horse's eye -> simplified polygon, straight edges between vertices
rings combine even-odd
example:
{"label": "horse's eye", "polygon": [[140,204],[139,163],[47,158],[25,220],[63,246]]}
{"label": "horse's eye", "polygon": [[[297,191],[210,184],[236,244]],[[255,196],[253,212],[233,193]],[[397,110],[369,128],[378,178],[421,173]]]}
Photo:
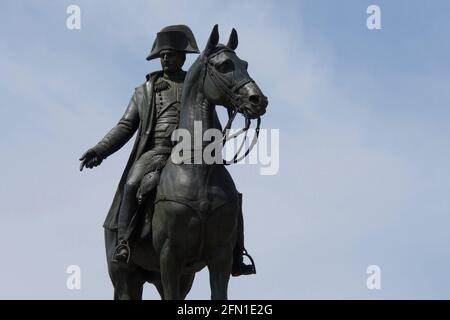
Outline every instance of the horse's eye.
{"label": "horse's eye", "polygon": [[226,73],[230,72],[234,69],[234,65],[232,61],[231,60],[227,60],[223,62],[216,66],[217,71],[221,72],[222,73]]}

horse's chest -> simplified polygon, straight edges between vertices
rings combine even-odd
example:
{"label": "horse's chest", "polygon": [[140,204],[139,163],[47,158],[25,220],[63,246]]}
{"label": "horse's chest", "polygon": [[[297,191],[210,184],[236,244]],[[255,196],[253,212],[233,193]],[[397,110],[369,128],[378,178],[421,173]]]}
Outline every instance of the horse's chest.
{"label": "horse's chest", "polygon": [[164,198],[167,200],[174,200],[185,203],[197,211],[211,211],[229,202],[235,201],[237,196],[236,190],[233,182],[227,171],[220,166],[214,169],[211,167],[207,169],[203,166],[199,165],[175,165],[169,161],[163,171],[158,189],[158,198]]}

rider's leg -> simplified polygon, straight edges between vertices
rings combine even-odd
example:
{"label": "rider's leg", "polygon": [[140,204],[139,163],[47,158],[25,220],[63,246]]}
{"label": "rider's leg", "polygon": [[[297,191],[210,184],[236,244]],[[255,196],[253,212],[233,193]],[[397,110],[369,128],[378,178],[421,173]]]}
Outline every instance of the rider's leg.
{"label": "rider's leg", "polygon": [[130,233],[130,223],[133,216],[138,208],[137,193],[140,183],[145,172],[145,162],[137,160],[131,169],[124,187],[121,204],[118,216],[118,244],[114,254],[114,260],[125,262],[129,260],[130,254],[130,250],[128,242]]}
{"label": "rider's leg", "polygon": [[243,260],[244,255],[248,255],[245,249],[244,244],[244,225],[242,207],[242,194],[238,192],[239,202],[238,222],[237,239],[236,244],[233,251],[233,260],[232,275],[235,276],[244,275],[255,274],[256,272],[255,266],[252,259],[250,265],[245,264]]}

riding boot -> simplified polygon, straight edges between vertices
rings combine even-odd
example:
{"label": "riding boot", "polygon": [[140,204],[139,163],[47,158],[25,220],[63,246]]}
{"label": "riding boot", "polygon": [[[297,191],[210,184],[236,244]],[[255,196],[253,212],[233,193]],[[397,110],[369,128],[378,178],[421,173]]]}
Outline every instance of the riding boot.
{"label": "riding boot", "polygon": [[[247,252],[244,246],[244,227],[242,207],[242,194],[238,193],[239,202],[237,239],[236,244],[234,248],[233,254],[233,258],[232,275],[235,276],[256,274],[256,270],[254,262],[251,256]],[[247,256],[252,263],[248,265],[244,263],[244,256]]]}
{"label": "riding boot", "polygon": [[129,244],[129,239],[131,231],[130,228],[130,222],[138,207],[138,202],[136,196],[138,186],[131,184],[125,184],[123,195],[118,217],[118,243],[114,251],[113,257],[113,261],[119,262],[123,262],[128,263],[131,256],[131,252]]}

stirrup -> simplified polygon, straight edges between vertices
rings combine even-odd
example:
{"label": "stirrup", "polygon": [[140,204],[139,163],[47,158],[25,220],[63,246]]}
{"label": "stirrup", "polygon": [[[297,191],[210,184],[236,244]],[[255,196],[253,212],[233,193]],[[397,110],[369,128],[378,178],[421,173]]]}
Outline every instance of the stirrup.
{"label": "stirrup", "polygon": [[[238,258],[235,256],[233,260],[233,265],[231,275],[235,277],[237,277],[243,275],[249,275],[256,274],[256,269],[255,264],[253,259],[244,248]],[[250,260],[251,264],[248,264],[248,265],[244,263],[244,256],[248,257],[249,261]]]}
{"label": "stirrup", "polygon": [[248,257],[251,263],[252,269],[253,269],[253,273],[256,274],[256,267],[253,259],[250,254],[249,255],[247,251],[244,247],[242,254],[242,256],[244,256]]}
{"label": "stirrup", "polygon": [[128,264],[130,260],[131,256],[131,250],[127,240],[121,240],[115,248],[113,253],[112,260],[114,262],[119,263],[123,263],[123,261],[120,261],[116,259],[116,256],[122,248],[123,248],[127,249],[128,253],[128,256],[126,262]]}

